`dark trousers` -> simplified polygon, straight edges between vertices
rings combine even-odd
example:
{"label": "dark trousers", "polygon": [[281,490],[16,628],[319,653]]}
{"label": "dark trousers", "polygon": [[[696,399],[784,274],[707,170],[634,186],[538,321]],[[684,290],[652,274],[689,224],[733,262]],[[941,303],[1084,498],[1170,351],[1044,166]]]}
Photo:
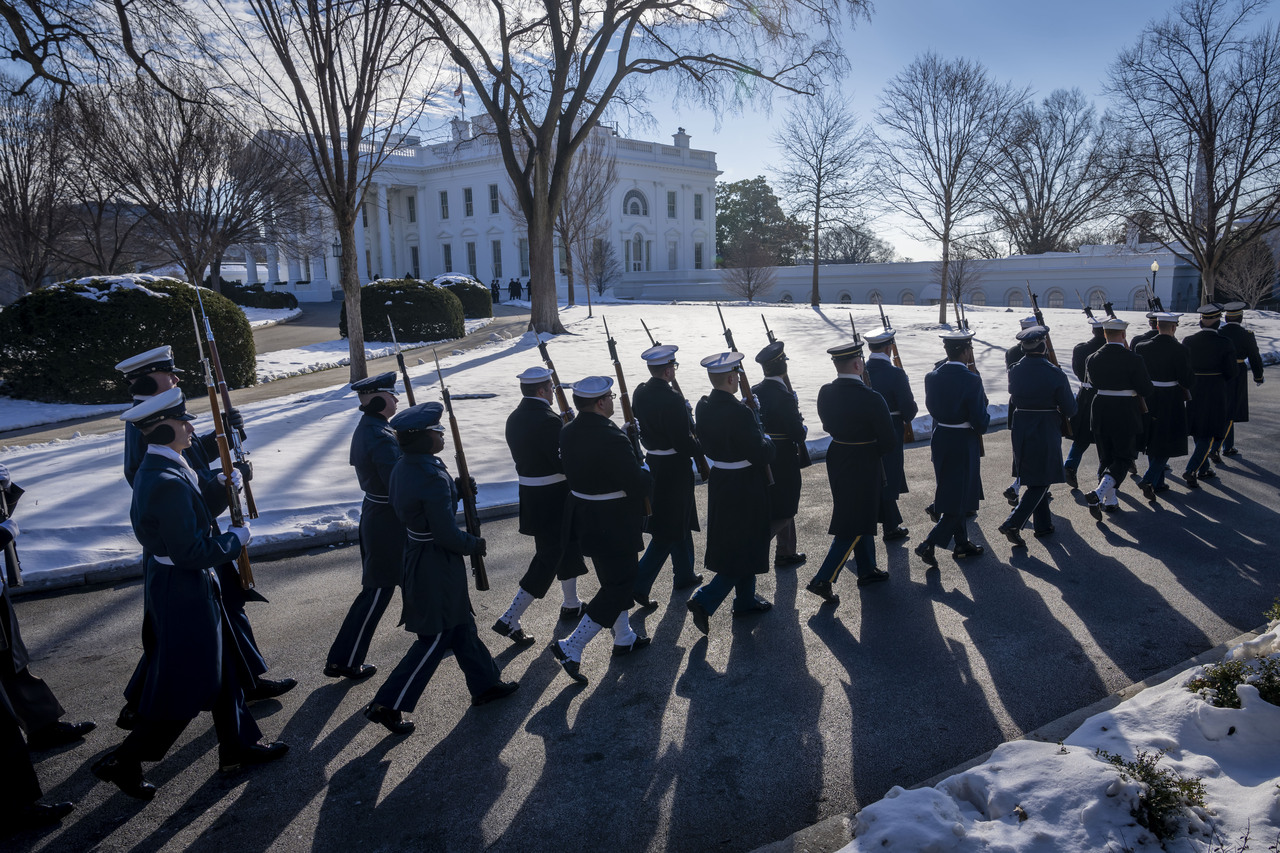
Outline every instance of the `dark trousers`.
{"label": "dark trousers", "polygon": [[880,505],[880,520],[883,525],[884,532],[887,533],[895,529],[901,525],[903,520],[898,504],[898,500],[895,496],[894,498],[882,498]]}
{"label": "dark trousers", "polygon": [[1200,476],[1210,470],[1209,456],[1219,443],[1220,439],[1210,436],[1195,436],[1194,441],[1194,446],[1184,473],[1195,473]]}
{"label": "dark trousers", "polygon": [[580,548],[576,542],[566,545],[557,529],[554,533],[540,533],[534,535],[535,553],[524,575],[518,583],[521,588],[537,599],[542,599],[548,592],[554,580],[558,578],[562,580],[579,576],[586,573],[585,563]]}
{"label": "dark trousers", "polygon": [[965,511],[942,513],[940,519],[924,540],[925,544],[937,546],[945,546],[954,539],[954,545],[958,547],[969,542],[967,531],[967,516]]}
{"label": "dark trousers", "polygon": [[1230,450],[1235,448],[1236,435],[1236,431],[1234,427],[1235,422],[1231,421],[1223,438],[1219,444],[1219,448],[1220,452]]}
{"label": "dark trousers", "polygon": [[1084,454],[1093,442],[1091,439],[1075,439],[1072,443],[1067,457],[1064,461],[1064,469],[1076,470],[1078,467]]}
{"label": "dark trousers", "polygon": [[813,583],[830,582],[834,583],[843,567],[852,556],[855,562],[856,572],[859,577],[875,573],[875,543],[874,534],[855,537],[844,537],[838,536],[834,538],[823,562],[813,579]]}
{"label": "dark trousers", "polygon": [[413,711],[445,654],[452,651],[463,673],[469,691],[474,698],[499,682],[499,671],[490,653],[478,636],[474,618],[469,618],[466,622],[452,627],[438,634],[418,636],[404,657],[377,692],[372,702],[397,711]]}
{"label": "dark trousers", "polygon": [[775,560],[784,557],[794,556],[797,552],[797,538],[794,517],[783,519],[776,519],[771,522],[771,535],[775,540]]}
{"label": "dark trousers", "polygon": [[1030,517],[1034,519],[1033,529],[1040,532],[1047,531],[1052,525],[1052,517],[1048,502],[1049,486],[1028,486],[1023,491],[1015,507],[1005,521],[1003,525],[1020,531]]}
{"label": "dark trousers", "polygon": [[735,591],[734,609],[753,606],[755,602],[756,576],[752,574],[736,577],[717,572],[712,580],[697,590],[692,597],[710,614],[715,612],[731,591]]}
{"label": "dark trousers", "polygon": [[634,592],[635,601],[648,600],[654,583],[668,557],[671,557],[674,573],[674,583],[678,586],[688,586],[695,582],[694,561],[694,547],[692,531],[686,531],[683,541],[675,541],[653,537],[638,564]]}
{"label": "dark trousers", "polygon": [[0,696],[0,816],[7,810],[13,810],[36,802],[43,794],[32,764],[26,743],[23,738],[18,720],[4,705],[4,698]]}
{"label": "dark trousers", "polygon": [[364,587],[351,606],[328,653],[327,664],[356,668],[365,662],[372,637],[391,600],[395,587]]}
{"label": "dark trousers", "polygon": [[1166,474],[1165,469],[1170,458],[1166,456],[1154,456],[1148,455],[1148,466],[1147,470],[1143,475],[1140,482],[1144,482],[1156,487],[1164,484]]}
{"label": "dark trousers", "polygon": [[1123,434],[1118,436],[1096,435],[1100,471],[1111,475],[1115,481],[1117,490],[1123,484],[1131,466],[1137,458],[1136,437],[1130,434]]}
{"label": "dark trousers", "polygon": [[9,698],[14,715],[18,723],[28,736],[56,722],[65,712],[54,694],[44,681],[30,672],[29,666],[14,672],[12,657],[8,652],[0,653],[0,687]]}
{"label": "dark trousers", "polygon": [[586,613],[595,623],[605,627],[611,627],[622,612],[629,609],[635,602],[634,594],[638,568],[638,558],[632,551],[597,557],[593,556],[592,560],[601,588],[587,605]]}

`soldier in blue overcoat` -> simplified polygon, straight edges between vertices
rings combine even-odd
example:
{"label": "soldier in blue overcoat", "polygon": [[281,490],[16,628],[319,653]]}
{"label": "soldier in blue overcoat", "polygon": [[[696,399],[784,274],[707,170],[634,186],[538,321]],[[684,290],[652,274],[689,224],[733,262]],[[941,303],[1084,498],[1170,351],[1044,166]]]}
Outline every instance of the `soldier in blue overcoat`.
{"label": "soldier in blue overcoat", "polygon": [[1092,338],[1074,346],[1071,361],[1073,371],[1080,383],[1076,399],[1076,417],[1071,423],[1073,440],[1064,464],[1065,481],[1073,489],[1078,488],[1077,470],[1084,453],[1094,441],[1090,420],[1094,390],[1087,380],[1085,366],[1088,358],[1106,343],[1101,321],[1090,316],[1089,321],[1092,331]]}
{"label": "soldier in blue overcoat", "polygon": [[1102,512],[1119,512],[1118,492],[1128,473],[1134,468],[1139,442],[1145,430],[1142,410],[1144,401],[1154,390],[1142,358],[1128,349],[1126,338],[1127,321],[1110,316],[1103,323],[1106,343],[1086,360],[1086,377],[1094,392],[1090,421],[1102,472],[1096,488],[1084,495],[1094,519],[1101,519]]}
{"label": "soldier in blue overcoat", "polygon": [[1235,346],[1218,329],[1221,318],[1221,305],[1210,303],[1198,308],[1200,330],[1185,338],[1183,344],[1189,352],[1195,381],[1187,407],[1188,433],[1194,440],[1194,447],[1183,475],[1187,488],[1199,488],[1199,481],[1217,476],[1210,464],[1210,455],[1226,435],[1231,419],[1229,389],[1239,368]]}
{"label": "soldier in blue overcoat", "polygon": [[865,381],[882,396],[889,408],[895,437],[894,446],[883,458],[885,481],[880,504],[880,521],[883,526],[883,540],[889,542],[907,538],[910,532],[902,524],[903,519],[898,507],[899,497],[909,491],[905,476],[904,425],[911,423],[919,411],[905,370],[894,365],[890,352],[895,336],[894,330],[891,329],[864,336],[870,352],[866,362]]}
{"label": "soldier in blue overcoat", "polygon": [[1254,384],[1260,386],[1264,380],[1264,367],[1255,334],[1242,325],[1246,303],[1237,301],[1224,305],[1224,322],[1218,331],[1233,342],[1236,352],[1236,377],[1231,386],[1230,399],[1230,422],[1225,436],[1220,444],[1220,455],[1233,456],[1240,452],[1236,447],[1236,424],[1248,422],[1248,378],[1251,371]]}
{"label": "soldier in blue overcoat", "polygon": [[800,450],[806,439],[806,430],[799,410],[797,396],[790,386],[784,341],[771,342],[754,357],[764,373],[764,380],[753,387],[752,391],[759,402],[762,428],[775,445],[775,456],[771,466],[774,481],[770,489],[771,533],[775,541],[774,568],[788,568],[804,564],[806,556],[797,552],[795,521],[802,487]]}
{"label": "soldier in blue overcoat", "polygon": [[1174,337],[1181,314],[1157,313],[1158,334],[1138,344],[1134,349],[1143,359],[1154,389],[1148,400],[1149,410],[1144,444],[1149,465],[1139,482],[1147,501],[1155,501],[1157,493],[1170,489],[1165,480],[1165,468],[1170,459],[1188,455],[1186,400],[1195,381],[1188,349]]}

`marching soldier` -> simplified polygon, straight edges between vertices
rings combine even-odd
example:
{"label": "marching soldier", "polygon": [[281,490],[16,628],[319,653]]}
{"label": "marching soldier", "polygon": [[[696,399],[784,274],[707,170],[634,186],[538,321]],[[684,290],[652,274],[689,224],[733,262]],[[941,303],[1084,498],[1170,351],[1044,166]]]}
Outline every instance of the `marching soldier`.
{"label": "marching soldier", "polygon": [[776,541],[774,568],[789,568],[804,564],[806,556],[798,553],[795,520],[801,492],[801,465],[799,448],[805,440],[806,432],[796,396],[787,382],[787,360],[783,341],[774,341],[761,350],[754,359],[762,366],[765,379],[751,389],[759,402],[762,428],[774,444],[776,453],[771,466],[774,482],[769,491],[771,535]]}
{"label": "marching soldier", "polygon": [[[222,602],[231,620],[231,625],[251,676],[245,695],[248,702],[278,697],[295,687],[297,682],[292,678],[275,680],[262,677],[269,667],[256,642],[245,608],[247,601],[267,601],[257,590],[244,590],[234,564],[229,562],[216,567],[221,587]],[[176,367],[171,347],[165,345],[142,353],[118,363],[115,368],[123,374],[136,405],[178,387],[182,371]],[[219,456],[215,430],[201,436],[195,436],[181,454],[199,479],[199,487],[208,505],[226,508],[225,475],[220,469],[211,471],[211,465]],[[140,681],[146,671],[150,632],[144,611],[143,640],[143,655],[125,691],[126,705],[118,715],[117,726],[128,731],[135,720],[138,697],[144,687]],[[132,423],[126,421],[124,473],[131,486],[147,451],[148,445],[140,430]],[[227,413],[230,428],[239,428],[244,423],[238,411],[232,409]],[[238,485],[244,475],[239,469],[229,475]]]}
{"label": "marching soldier", "polygon": [[694,571],[694,547],[692,531],[699,530],[694,493],[693,457],[701,452],[693,433],[691,415],[684,399],[670,386],[678,366],[676,355],[678,347],[671,345],[656,345],[644,351],[641,356],[647,363],[651,378],[634,389],[633,409],[653,480],[652,512],[646,525],[652,539],[639,562],[634,599],[643,609],[652,609],[658,604],[650,598],[653,584],[669,555],[674,569],[674,589],[678,591],[698,586],[703,577]]}
{"label": "marching soldier", "polygon": [[160,761],[192,720],[203,710],[212,711],[219,744],[219,769],[224,772],[281,759],[289,748],[282,742],[262,743],[262,733],[247,709],[241,685],[248,676],[245,653],[224,602],[217,567],[235,560],[251,539],[248,525],[219,532],[216,517],[226,506],[226,500],[210,505],[198,477],[182,454],[194,436],[181,391],[173,387],[134,406],[120,417],[143,434],[148,446],[135,478],[130,520],[146,561],[144,578],[147,625],[151,635],[151,648],[144,656],[144,674],[133,728],[120,746],[93,765],[92,773],[142,801],[153,799],[157,788],[143,777],[141,761]]}
{"label": "marching soldier", "polygon": [[981,497],[980,438],[989,425],[988,403],[980,377],[969,369],[965,361],[972,356],[972,332],[956,330],[942,335],[947,360],[925,376],[926,409],[934,419],[934,430],[931,440],[931,454],[936,480],[934,507],[940,518],[926,537],[913,551],[928,565],[936,567],[935,547],[954,542],[953,557],[959,559],[983,555],[986,549],[971,542],[967,532],[967,514],[977,510]]}
{"label": "marching soldier", "polygon": [[1010,514],[998,529],[1016,547],[1027,547],[1020,531],[1029,518],[1033,519],[1033,534],[1039,539],[1051,535],[1054,531],[1048,497],[1050,486],[1064,481],[1061,447],[1061,423],[1075,415],[1075,402],[1066,374],[1046,358],[1048,329],[1039,325],[1018,332],[1019,345],[1025,354],[1008,369],[1010,432],[1015,463],[1023,491]]}
{"label": "marching soldier", "polygon": [[1158,313],[1154,311],[1149,311],[1145,315],[1149,323],[1149,328],[1145,331],[1134,336],[1130,341],[1129,345],[1130,349],[1135,351],[1138,345],[1153,339],[1159,334],[1158,319]]}
{"label": "marching soldier", "polygon": [[[1005,357],[1005,362],[1006,370],[1009,369],[1023,357],[1025,351],[1021,344],[1022,339],[1020,334],[1015,336],[1017,340],[1014,344],[1006,350]],[[1039,326],[1035,316],[1029,316],[1020,319],[1020,332]]]}
{"label": "marching soldier", "polygon": [[362,567],[361,590],[352,604],[328,653],[324,675],[359,680],[375,675],[376,666],[364,662],[374,632],[401,580],[405,539],[404,527],[390,505],[389,486],[391,474],[402,454],[388,421],[396,414],[398,399],[395,391],[396,373],[387,372],[352,383],[351,387],[357,394],[361,414],[351,440],[349,458],[364,494],[358,530]]}
{"label": "marching soldier", "polygon": [[[0,838],[10,833],[50,826],[58,823],[75,809],[72,802],[45,804],[39,802],[43,793],[31,759],[28,745],[24,742],[20,723],[2,687],[0,687]],[[0,524],[0,541],[5,541],[6,523]]]}
{"label": "marching soldier", "polygon": [[1106,343],[1086,361],[1086,376],[1095,393],[1090,418],[1090,424],[1097,447],[1102,474],[1096,489],[1086,494],[1086,500],[1095,519],[1101,519],[1103,511],[1114,512],[1119,511],[1118,490],[1137,457],[1139,440],[1143,432],[1142,399],[1150,396],[1153,390],[1143,359],[1128,349],[1125,334],[1128,323],[1120,318],[1110,317],[1102,322]]}
{"label": "marching soldier", "polygon": [[517,376],[523,398],[506,422],[505,438],[516,467],[519,484],[519,532],[534,538],[534,554],[508,610],[493,624],[492,629],[519,646],[532,645],[536,639],[522,628],[519,620],[532,602],[545,596],[556,578],[561,580],[563,600],[559,615],[562,620],[577,619],[586,607],[577,597],[576,581],[588,571],[577,544],[566,545],[563,535],[565,509],[569,491],[560,456],[559,443],[562,420],[552,409],[554,391],[551,369],[531,366]]}
{"label": "marching soldier", "polygon": [[836,370],[836,379],[820,388],[817,405],[819,416],[831,439],[827,457],[827,472],[832,495],[832,512],[828,531],[834,538],[822,565],[805,589],[828,602],[838,605],[839,597],[833,590],[833,583],[852,554],[855,560],[858,586],[864,586],[889,579],[889,572],[876,568],[874,538],[880,516],[880,503],[884,496],[885,460],[901,442],[901,430],[895,431],[888,403],[867,384],[862,340],[827,349]]}
{"label": "marching soldier", "polygon": [[1156,313],[1158,335],[1140,343],[1134,349],[1144,361],[1153,386],[1153,392],[1149,399],[1149,415],[1145,447],[1149,465],[1139,482],[1147,501],[1155,501],[1156,494],[1170,489],[1165,480],[1165,469],[1170,459],[1188,455],[1187,397],[1195,382],[1189,351],[1175,336],[1180,314]]}
{"label": "marching soldier", "polygon": [[883,539],[886,543],[907,538],[909,534],[898,507],[899,496],[909,491],[905,477],[904,424],[910,424],[919,411],[906,372],[894,365],[889,352],[896,333],[891,329],[868,335],[864,338],[871,352],[865,363],[864,381],[884,399],[889,408],[895,438],[893,446],[882,458],[885,480],[880,502],[880,521],[883,525]]}
{"label": "marching soldier", "polygon": [[1094,390],[1087,380],[1085,366],[1088,358],[1105,344],[1106,340],[1100,320],[1088,317],[1092,330],[1092,338],[1074,346],[1071,361],[1073,371],[1080,383],[1076,398],[1076,417],[1071,423],[1074,438],[1064,465],[1065,482],[1073,489],[1079,488],[1077,470],[1085,452],[1094,441],[1090,420]]}
{"label": "marching soldier", "polygon": [[[1233,343],[1236,351],[1236,375],[1231,387],[1230,402],[1231,419],[1221,444],[1220,455],[1233,456],[1240,454],[1236,444],[1236,424],[1247,422],[1249,418],[1248,405],[1248,372],[1252,372],[1254,384],[1260,386],[1264,380],[1264,368],[1254,333],[1242,325],[1246,304],[1238,301],[1224,305],[1224,322],[1218,331]],[[1220,459],[1215,459],[1215,463],[1220,463]]]}
{"label": "marching soldier", "polygon": [[1210,454],[1225,436],[1230,423],[1229,388],[1237,372],[1237,353],[1230,339],[1218,331],[1222,306],[1211,303],[1199,307],[1200,330],[1184,339],[1183,344],[1188,349],[1195,380],[1187,407],[1188,431],[1195,444],[1183,477],[1189,489],[1199,488],[1199,481],[1218,476],[1210,465]]}
{"label": "marching soldier", "polygon": [[561,430],[560,451],[570,491],[566,523],[570,539],[578,543],[584,556],[590,556],[601,586],[571,636],[551,644],[551,650],[568,676],[578,683],[588,682],[579,669],[584,647],[607,625],[613,628],[613,656],[625,655],[649,645],[652,639],[635,634],[629,623],[628,612],[633,602],[638,569],[638,554],[643,548],[644,503],[653,490],[653,476],[640,465],[627,435],[610,419],[614,411],[613,378],[590,375],[573,386],[573,404],[580,414]]}
{"label": "marching soldier", "polygon": [[455,519],[459,488],[438,455],[444,449],[441,402],[425,402],[395,415],[389,422],[403,453],[392,472],[388,486],[391,505],[405,529],[407,538],[403,554],[402,594],[403,604],[401,624],[417,638],[364,711],[365,717],[400,736],[412,733],[416,725],[402,714],[412,712],[443,657],[451,651],[463,672],[474,707],[506,697],[517,689],[518,682],[501,682],[499,669],[478,635],[468,591],[468,579],[462,556],[486,552],[486,542],[457,527]]}

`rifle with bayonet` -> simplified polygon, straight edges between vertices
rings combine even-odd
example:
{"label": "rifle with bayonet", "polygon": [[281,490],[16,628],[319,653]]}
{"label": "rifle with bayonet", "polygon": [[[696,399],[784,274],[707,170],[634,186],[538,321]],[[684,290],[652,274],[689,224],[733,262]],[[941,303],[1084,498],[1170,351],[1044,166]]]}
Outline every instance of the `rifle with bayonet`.
{"label": "rifle with bayonet", "polygon": [[[807,447],[807,440],[801,440],[797,446],[799,467],[804,468],[813,464]],[[790,380],[789,372],[784,371],[782,377],[787,389],[796,400],[798,405],[798,398]],[[769,327],[763,312],[761,318],[765,328],[768,341],[771,344],[776,342],[776,337]]]}
{"label": "rifle with bayonet", "polygon": [[[602,315],[610,357],[615,370],[618,387],[618,397],[620,401],[624,423],[624,431],[632,444],[632,448],[638,462],[643,464],[644,456],[639,437],[639,428],[632,409],[623,369],[618,356],[616,340],[612,336],[608,329],[607,322]],[[645,516],[652,515],[651,504],[647,496],[643,499]]]}
{"label": "rifle with bayonet", "polygon": [[394,326],[389,315],[387,317],[397,361],[402,377],[405,388],[406,396],[410,407],[416,405],[415,397],[410,377],[407,371],[406,365],[402,351],[398,344],[394,330]]}
{"label": "rifle with bayonet", "polygon": [[568,402],[566,395],[559,379],[558,374],[549,354],[546,342],[539,338],[538,349],[546,367],[551,371],[551,378],[553,385],[554,393],[560,413],[560,417],[563,424],[569,423],[574,417],[574,413]]}
{"label": "rifle with bayonet", "polygon": [[[1038,325],[1046,329],[1045,341],[1046,347],[1046,358],[1061,369],[1056,355],[1046,323],[1038,303],[1038,296],[1032,290],[1028,279],[1027,288],[1033,309],[1033,314]],[[1064,438],[1073,438],[1073,430],[1069,419],[1060,410],[1058,414],[1060,431]]]}
{"label": "rifle with bayonet", "polygon": [[[21,567],[16,548],[15,541],[11,538],[4,548],[4,556],[7,585],[11,587],[22,585],[22,576]],[[13,507],[10,506],[9,499],[11,491],[15,503],[24,491],[11,481],[7,490],[0,489],[0,523],[10,519]]]}
{"label": "rifle with bayonet", "polygon": [[[205,337],[209,350],[206,366],[211,365],[217,385],[217,391],[222,401],[220,416],[214,415],[228,441],[235,466],[224,463],[224,472],[229,477],[233,467],[241,472],[243,480],[243,493],[249,519],[257,519],[258,513],[250,482],[252,478],[252,465],[242,443],[247,437],[242,425],[232,429],[231,419],[232,404],[211,325],[204,308],[199,286],[196,293],[205,331]],[[197,325],[197,339],[199,342],[199,329]]]}
{"label": "rifle with bayonet", "polygon": [[[890,340],[890,352],[893,364],[900,370],[904,370],[895,338]],[[903,418],[903,438],[905,443],[911,443],[915,441],[915,437],[911,421]],[[876,303],[881,317],[883,330],[891,333],[892,327],[885,314],[881,300],[877,295]]]}
{"label": "rifle with bayonet", "polygon": [[1083,299],[1077,289],[1076,291],[1077,297],[1081,304],[1084,313],[1089,320],[1093,321],[1095,318],[1091,308]]}
{"label": "rifle with bayonet", "polygon": [[[200,325],[192,308],[192,316],[200,359],[204,371],[208,396],[220,461],[225,480],[231,527],[245,527],[244,509],[241,505],[240,494],[233,481],[233,473],[236,469],[232,462],[231,444],[228,435],[229,420],[225,420],[220,406],[219,393],[211,363],[213,359],[211,350],[210,357],[206,357],[200,332]],[[242,547],[236,561],[242,589],[253,590],[255,583],[247,549]],[[243,486],[247,500],[249,485],[246,477]],[[212,334],[209,330],[209,340],[212,345]],[[204,323],[208,329],[207,316]]]}
{"label": "rifle with bayonet", "polygon": [[[710,470],[705,456],[699,448],[693,457],[694,463],[698,473],[703,481],[708,481]],[[671,381],[671,387],[683,401],[689,416],[690,430],[691,435],[693,434],[692,407],[680,388],[678,381],[673,374]],[[657,342],[642,318],[641,324],[651,342],[651,346],[660,346],[660,342]]]}
{"label": "rifle with bayonet", "polygon": [[[763,430],[757,401],[745,372],[740,363],[735,370],[738,376],[739,391],[743,402],[754,414],[758,425]],[[716,306],[722,326],[724,336],[730,351],[735,353],[739,352],[734,341],[733,335],[724,320],[721,308],[717,301]],[[767,480],[770,486],[774,484],[771,466],[766,464],[765,469]]]}
{"label": "rifle with bayonet", "polygon": [[[981,376],[977,368],[972,346],[972,336],[967,319],[963,311],[962,305],[957,294],[954,300],[954,304],[958,327],[963,331],[970,334],[970,345],[966,351],[965,364],[969,370],[981,380]],[[982,434],[977,434],[980,458],[985,456],[985,446]]]}
{"label": "rifle with bayonet", "polygon": [[[460,495],[463,505],[465,528],[468,533],[477,539],[481,537],[481,529],[477,505],[477,493],[473,487],[463,447],[460,428],[452,406],[452,399],[444,380],[437,353],[433,347],[433,353],[445,408],[449,420],[455,452],[455,457]],[[485,591],[490,589],[483,555],[474,551],[469,557],[473,573],[475,586],[478,591]]]}

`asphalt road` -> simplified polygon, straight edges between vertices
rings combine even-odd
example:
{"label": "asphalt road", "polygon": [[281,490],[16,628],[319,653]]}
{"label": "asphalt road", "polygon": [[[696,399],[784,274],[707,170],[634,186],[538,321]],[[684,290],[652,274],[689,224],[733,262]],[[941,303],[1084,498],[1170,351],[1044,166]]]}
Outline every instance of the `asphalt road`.
{"label": "asphalt road", "polygon": [[301,680],[295,692],[253,708],[266,734],[292,745],[285,761],[229,777],[218,777],[215,741],[207,714],[194,723],[168,757],[147,771],[162,790],[144,806],[91,777],[89,765],[122,738],[111,725],[139,650],[140,582],[27,597],[16,605],[35,671],[51,683],[73,719],[94,718],[101,724],[84,745],[42,755],[37,766],[49,799],[76,800],[77,810],[61,829],[11,838],[12,850],[379,851],[746,851],[879,798],[893,785],[912,785],[1259,625],[1275,595],[1280,397],[1274,381],[1251,391],[1254,420],[1239,429],[1243,454],[1196,494],[1177,486],[1153,509],[1127,484],[1120,513],[1095,524],[1077,494],[1056,486],[1057,534],[1015,555],[995,529],[1008,510],[1000,496],[1011,463],[1006,431],[987,437],[984,465],[987,495],[973,538],[988,545],[988,556],[959,563],[940,551],[940,570],[927,570],[908,548],[924,533],[932,480],[927,446],[908,450],[910,543],[876,547],[893,580],[859,591],[847,573],[837,582],[844,601],[833,609],[802,590],[828,545],[825,467],[807,470],[799,538],[810,565],[762,577],[761,592],[776,605],[767,615],[738,619],[716,613],[709,640],[695,630],[666,570],[655,593],[660,609],[635,621],[655,642],[631,657],[610,659],[607,636],[589,646],[582,666],[592,683],[576,688],[545,649],[552,631],[562,637],[572,626],[555,624],[558,590],[532,607],[523,622],[540,640],[525,651],[511,648],[487,627],[505,610],[532,549],[511,519],[489,522],[491,591],[472,595],[482,636],[520,690],[502,703],[471,709],[459,668],[446,659],[416,711],[417,733],[400,739],[366,723],[359,711],[409,644],[391,608],[369,655],[384,671],[366,683],[338,683],[320,675],[325,652],[358,585],[358,548],[338,547],[258,564],[255,574],[272,604],[250,604],[255,630],[276,674]]}

